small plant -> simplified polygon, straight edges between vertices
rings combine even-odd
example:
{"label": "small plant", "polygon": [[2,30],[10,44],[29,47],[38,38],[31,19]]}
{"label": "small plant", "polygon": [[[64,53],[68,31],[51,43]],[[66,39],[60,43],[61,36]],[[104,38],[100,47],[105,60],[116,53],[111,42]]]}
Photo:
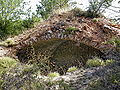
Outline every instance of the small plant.
{"label": "small plant", "polygon": [[2,80],[0,80],[0,90],[2,90],[2,84],[5,82]]}
{"label": "small plant", "polygon": [[86,66],[90,67],[94,67],[103,66],[109,65],[115,62],[114,60],[108,60],[104,61],[100,59],[96,58],[94,59],[90,59],[86,62]]}
{"label": "small plant", "polygon": [[120,84],[120,79],[119,74],[112,74],[114,75],[110,75],[109,78],[111,83],[116,84]]}
{"label": "small plant", "polygon": [[73,72],[79,69],[76,68],[78,67],[72,66],[74,67],[70,67],[67,71],[68,72]]}
{"label": "small plant", "polygon": [[113,19],[111,19],[110,22],[112,25],[116,25],[117,24],[117,20]]}
{"label": "small plant", "polygon": [[103,12],[112,5],[112,1],[114,0],[90,0],[89,2],[89,6],[87,12],[86,16],[87,14],[87,16],[92,18],[96,17],[100,17]]}
{"label": "small plant", "polygon": [[68,34],[74,34],[74,31],[79,30],[75,27],[68,27],[67,29],[66,27],[64,34],[70,35]]}
{"label": "small plant", "polygon": [[70,27],[66,28],[66,31],[74,31],[79,30],[75,27]]}
{"label": "small plant", "polygon": [[26,72],[30,72],[34,71],[35,68],[34,68],[32,64],[30,65],[26,64],[24,67],[24,70],[22,71]]}
{"label": "small plant", "polygon": [[5,46],[12,46],[16,44],[16,43],[12,38],[8,38],[8,39],[0,43],[0,45]]}
{"label": "small plant", "polygon": [[103,60],[96,58],[92,59],[90,59],[86,62],[86,66],[90,67],[94,67],[103,66],[105,65],[105,62]]}
{"label": "small plant", "polygon": [[9,38],[4,42],[8,45],[6,46],[13,45],[15,44],[15,41],[11,38]]}
{"label": "small plant", "polygon": [[79,17],[80,16],[84,16],[85,15],[85,11],[81,10],[83,9],[77,8],[75,8],[70,11],[72,12],[74,16]]}
{"label": "small plant", "polygon": [[49,72],[48,77],[54,78],[55,77],[59,77],[61,75],[59,73],[55,72],[51,73],[50,74]]}
{"label": "small plant", "polygon": [[102,43],[105,44],[106,44],[114,46],[117,51],[120,51],[120,38],[116,37],[113,38],[105,42]]}
{"label": "small plant", "polygon": [[115,62],[114,60],[106,60],[105,63],[105,65],[107,65],[111,64]]}
{"label": "small plant", "polygon": [[93,18],[92,21],[95,22],[97,22],[101,20],[97,18]]}
{"label": "small plant", "polygon": [[17,61],[15,59],[8,57],[1,57],[0,60],[0,74],[2,74],[2,73],[7,71],[9,69],[13,67],[17,64]]}
{"label": "small plant", "polygon": [[116,38],[114,38],[109,41],[108,42],[109,44],[113,44],[115,46],[120,46],[120,39]]}

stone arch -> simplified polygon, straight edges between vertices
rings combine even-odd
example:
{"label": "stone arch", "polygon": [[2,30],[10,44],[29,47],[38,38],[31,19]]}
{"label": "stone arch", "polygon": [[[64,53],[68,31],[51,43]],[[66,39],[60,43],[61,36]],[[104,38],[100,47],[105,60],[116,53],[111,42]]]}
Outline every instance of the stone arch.
{"label": "stone arch", "polygon": [[34,61],[36,62],[38,62],[36,61],[41,62],[41,60],[46,60],[47,63],[52,63],[50,64],[52,71],[62,71],[60,70],[66,71],[69,67],[76,66],[81,67],[85,64],[88,59],[95,57],[100,57],[104,54],[99,50],[85,44],[76,42],[72,40],[64,39],[57,39],[53,38],[55,39],[43,40],[39,42],[33,43],[33,44],[26,47],[22,48],[18,51],[16,52],[16,56],[17,55],[19,60],[24,63],[28,63],[30,59],[31,60],[33,61],[31,62],[29,63],[34,63]]}

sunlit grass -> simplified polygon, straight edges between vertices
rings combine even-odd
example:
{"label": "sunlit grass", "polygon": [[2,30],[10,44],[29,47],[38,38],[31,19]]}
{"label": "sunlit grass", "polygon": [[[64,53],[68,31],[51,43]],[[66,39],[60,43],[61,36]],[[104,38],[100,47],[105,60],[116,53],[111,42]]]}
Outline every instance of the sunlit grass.
{"label": "sunlit grass", "polygon": [[5,72],[16,65],[17,63],[18,62],[14,59],[9,57],[1,57],[0,60],[0,73],[1,75],[4,71]]}
{"label": "sunlit grass", "polygon": [[74,67],[70,67],[67,71],[68,72],[73,72],[79,69],[76,68],[78,67],[72,66]]}
{"label": "sunlit grass", "polygon": [[59,73],[55,72],[51,73],[50,74],[49,72],[48,77],[54,78],[52,77],[59,77],[61,75]]}
{"label": "sunlit grass", "polygon": [[98,58],[93,58],[95,59],[90,59],[86,62],[86,66],[89,67],[93,67],[104,66],[109,65],[115,62],[114,60],[105,60],[105,61]]}

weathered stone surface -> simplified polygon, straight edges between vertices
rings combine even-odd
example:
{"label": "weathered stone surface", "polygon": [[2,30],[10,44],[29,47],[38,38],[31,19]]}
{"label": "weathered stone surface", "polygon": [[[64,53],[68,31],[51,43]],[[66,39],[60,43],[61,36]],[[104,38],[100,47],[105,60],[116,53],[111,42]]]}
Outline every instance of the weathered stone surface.
{"label": "weathered stone surface", "polygon": [[0,47],[0,57],[5,56],[7,54],[8,50],[3,47]]}

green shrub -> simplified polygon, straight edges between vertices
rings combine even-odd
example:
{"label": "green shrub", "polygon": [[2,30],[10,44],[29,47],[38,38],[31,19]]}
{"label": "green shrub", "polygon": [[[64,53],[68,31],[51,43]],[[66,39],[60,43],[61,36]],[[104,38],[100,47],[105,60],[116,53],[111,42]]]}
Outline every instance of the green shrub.
{"label": "green shrub", "polygon": [[9,38],[7,40],[0,42],[0,45],[3,46],[12,46],[18,44],[13,40],[15,39]]}
{"label": "green shrub", "polygon": [[93,18],[103,17],[105,16],[101,13],[99,13],[88,11],[86,11],[84,16],[86,17]]}
{"label": "green shrub", "polygon": [[90,67],[94,67],[103,66],[109,65],[115,62],[114,60],[108,60],[104,61],[100,59],[96,58],[92,59],[90,59],[86,62],[86,66]]}
{"label": "green shrub", "polygon": [[77,17],[81,16],[85,16],[85,11],[81,10],[83,9],[77,8],[75,8],[70,11],[72,12],[74,16],[79,16]]}
{"label": "green shrub", "polygon": [[112,60],[107,60],[105,61],[105,65],[107,65],[111,64],[115,62],[115,60],[110,59]]}
{"label": "green shrub", "polygon": [[76,68],[78,67],[72,66],[74,67],[70,67],[67,71],[68,72],[73,72],[79,69]]}
{"label": "green shrub", "polygon": [[100,17],[103,12],[112,5],[112,1],[114,0],[90,0],[89,2],[89,6],[87,11],[87,15],[86,13],[87,17],[95,18],[93,17]]}
{"label": "green shrub", "polygon": [[27,29],[25,28],[29,29],[27,28],[33,28],[34,27],[34,23],[41,21],[41,18],[33,17],[33,18],[22,20],[21,19],[12,21],[11,20],[7,20],[6,23],[6,25],[2,24],[2,21],[0,21],[0,39],[3,40],[4,40],[9,37],[20,34],[21,33],[25,30]]}
{"label": "green shrub", "polygon": [[92,21],[95,22],[97,22],[101,20],[97,18],[93,18]]}
{"label": "green shrub", "polygon": [[92,59],[90,59],[86,62],[86,66],[91,67],[104,66],[105,64],[105,62],[103,60],[96,58]]}
{"label": "green shrub", "polygon": [[5,72],[16,65],[17,63],[18,62],[14,59],[9,57],[0,57],[0,74],[4,73]]}
{"label": "green shrub", "polygon": [[52,72],[54,73],[50,73],[49,72],[48,77],[52,77],[51,78],[60,76],[60,74],[56,72]]}
{"label": "green shrub", "polygon": [[68,34],[66,35],[70,34],[74,34],[74,31],[79,30],[75,27],[68,27],[67,29],[66,27],[64,34]]}
{"label": "green shrub", "polygon": [[11,45],[15,44],[14,40],[11,38],[7,38],[9,39],[5,40],[5,42],[7,45]]}
{"label": "green shrub", "polygon": [[16,21],[7,20],[5,25],[1,23],[3,22],[0,22],[0,38],[1,40],[5,40],[7,38],[11,36],[17,35],[23,31],[24,27],[22,25],[23,21],[21,20],[14,20]]}
{"label": "green shrub", "polygon": [[117,76],[120,74],[112,74],[114,75],[110,75],[109,79],[111,79],[109,81],[114,84],[120,84],[120,76]]}
{"label": "green shrub", "polygon": [[70,0],[41,0],[40,3],[37,4],[37,11],[36,9],[37,15],[38,15],[42,17],[43,19],[47,19],[49,16],[53,15],[55,11],[61,9],[66,8],[70,6],[69,3]]}
{"label": "green shrub", "polygon": [[108,42],[108,43],[113,44],[115,46],[120,46],[120,39],[118,38],[113,38],[109,41]]}
{"label": "green shrub", "polygon": [[64,30],[68,31],[74,31],[79,30],[75,27],[69,27]]}
{"label": "green shrub", "polygon": [[27,28],[32,28],[34,25],[34,23],[32,19],[25,19],[27,20],[23,20],[23,27],[29,29]]}
{"label": "green shrub", "polygon": [[105,42],[102,43],[105,44],[109,44],[115,47],[116,51],[120,52],[120,38],[119,37],[115,37]]}

